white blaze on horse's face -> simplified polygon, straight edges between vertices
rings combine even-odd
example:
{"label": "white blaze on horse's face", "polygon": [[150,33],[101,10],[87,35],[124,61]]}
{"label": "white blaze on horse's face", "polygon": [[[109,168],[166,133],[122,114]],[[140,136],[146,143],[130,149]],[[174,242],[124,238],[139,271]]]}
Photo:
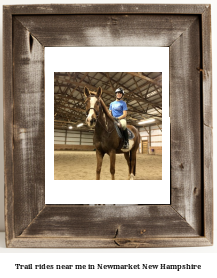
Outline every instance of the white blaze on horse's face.
{"label": "white blaze on horse's face", "polygon": [[89,127],[94,127],[96,123],[96,114],[94,109],[97,99],[96,97],[90,97],[90,107],[88,115],[86,119],[86,121]]}

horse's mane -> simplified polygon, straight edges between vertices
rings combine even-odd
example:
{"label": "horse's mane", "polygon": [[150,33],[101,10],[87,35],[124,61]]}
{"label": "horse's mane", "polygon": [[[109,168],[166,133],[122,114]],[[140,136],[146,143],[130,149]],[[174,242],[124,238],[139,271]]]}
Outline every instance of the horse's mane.
{"label": "horse's mane", "polygon": [[107,116],[113,121],[114,121],[114,120],[107,107],[104,102],[102,98],[100,96],[100,101],[102,105],[104,111]]}

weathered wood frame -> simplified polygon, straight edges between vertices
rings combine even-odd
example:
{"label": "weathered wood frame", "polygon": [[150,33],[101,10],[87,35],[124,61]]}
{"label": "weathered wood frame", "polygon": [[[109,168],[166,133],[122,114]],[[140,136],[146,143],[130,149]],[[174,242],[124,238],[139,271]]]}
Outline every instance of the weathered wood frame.
{"label": "weathered wood frame", "polygon": [[[207,246],[213,243],[212,134],[211,29],[211,5],[151,5],[147,4],[105,5],[83,5],[48,5],[4,6],[4,121],[5,163],[5,203],[6,247],[152,247]],[[166,46],[170,48],[170,106],[171,128],[171,205],[105,206],[50,205],[44,203],[45,173],[44,163],[45,159],[44,98],[44,47],[49,46]]]}

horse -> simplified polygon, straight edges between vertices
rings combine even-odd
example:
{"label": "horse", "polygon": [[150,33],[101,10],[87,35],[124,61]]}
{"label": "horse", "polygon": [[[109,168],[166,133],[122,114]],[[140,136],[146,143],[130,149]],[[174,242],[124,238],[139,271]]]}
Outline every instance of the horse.
{"label": "horse", "polygon": [[96,150],[97,165],[96,172],[96,180],[100,180],[100,176],[103,158],[106,153],[110,156],[110,167],[111,179],[114,180],[115,178],[115,166],[116,154],[124,153],[125,158],[127,162],[129,171],[128,176],[128,180],[133,180],[135,176],[136,172],[136,153],[139,146],[140,140],[140,135],[138,131],[135,127],[131,125],[127,125],[127,128],[133,133],[134,137],[132,140],[128,140],[131,142],[129,149],[120,149],[123,144],[123,138],[120,138],[116,129],[115,125],[115,121],[105,104],[101,97],[102,93],[102,89],[100,86],[97,90],[97,92],[91,91],[85,86],[84,91],[86,107],[86,122],[90,128],[95,129],[94,133],[93,142],[95,146]]}

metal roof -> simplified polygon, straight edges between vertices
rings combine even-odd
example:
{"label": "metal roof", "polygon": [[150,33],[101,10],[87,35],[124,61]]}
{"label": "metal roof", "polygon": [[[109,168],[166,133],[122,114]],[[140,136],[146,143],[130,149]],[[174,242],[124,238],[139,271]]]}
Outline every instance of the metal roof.
{"label": "metal roof", "polygon": [[84,102],[85,98],[83,93],[85,86],[92,90],[96,91],[98,87],[102,87],[102,97],[108,108],[111,102],[115,100],[115,90],[120,87],[125,91],[124,101],[127,103],[128,108],[127,123],[132,125],[142,127],[138,123],[142,120],[151,118],[155,118],[157,124],[161,124],[162,120],[162,72],[96,72],[54,72],[54,128],[67,128],[69,122],[75,129],[78,123],[84,123],[84,125],[79,129],[87,129],[87,125],[85,124],[85,106]]}

